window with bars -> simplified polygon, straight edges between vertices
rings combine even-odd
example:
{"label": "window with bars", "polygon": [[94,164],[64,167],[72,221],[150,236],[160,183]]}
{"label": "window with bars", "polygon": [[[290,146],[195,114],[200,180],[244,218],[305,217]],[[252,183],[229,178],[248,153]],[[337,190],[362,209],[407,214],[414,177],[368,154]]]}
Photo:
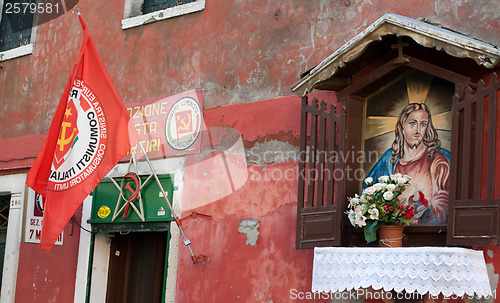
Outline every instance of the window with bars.
{"label": "window with bars", "polygon": [[10,203],[11,195],[0,195],[0,228],[7,228],[10,205]]}
{"label": "window with bars", "polygon": [[[34,13],[28,9],[23,11],[22,7],[14,6],[15,3],[19,4],[19,1],[9,0],[4,0],[3,2],[2,13],[0,21],[0,52],[6,51],[30,44],[31,40]],[[36,4],[36,0],[27,0],[22,3]]]}
{"label": "window with bars", "polygon": [[145,14],[156,11],[162,10],[184,4],[193,2],[196,0],[144,0],[142,7],[142,11],[144,15]]}
{"label": "window with bars", "polygon": [[4,261],[6,242],[7,231],[8,221],[10,206],[11,195],[9,194],[1,193],[0,196],[0,284],[2,280],[2,276]]}

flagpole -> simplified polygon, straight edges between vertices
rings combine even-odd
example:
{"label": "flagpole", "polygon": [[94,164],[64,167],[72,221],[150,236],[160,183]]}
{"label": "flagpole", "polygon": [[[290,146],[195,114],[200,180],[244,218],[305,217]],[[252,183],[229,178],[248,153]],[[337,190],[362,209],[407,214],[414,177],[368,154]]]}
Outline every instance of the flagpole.
{"label": "flagpole", "polygon": [[152,172],[164,198],[170,210],[171,214],[175,221],[177,226],[178,227],[183,238],[184,243],[188,249],[192,258],[193,264],[195,264],[200,261],[201,257],[203,259],[202,262],[208,261],[208,257],[204,255],[195,256],[190,246],[191,242],[185,235],[181,225],[180,219],[177,216],[165,192],[161,183],[151,162],[140,140],[138,143]]}

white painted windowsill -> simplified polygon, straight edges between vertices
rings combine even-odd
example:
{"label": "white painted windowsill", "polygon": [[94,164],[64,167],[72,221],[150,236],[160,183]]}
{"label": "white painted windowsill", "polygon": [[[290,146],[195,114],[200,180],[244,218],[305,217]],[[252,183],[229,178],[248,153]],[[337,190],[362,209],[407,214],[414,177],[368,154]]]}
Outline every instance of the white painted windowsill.
{"label": "white painted windowsill", "polygon": [[13,49],[1,52],[0,53],[0,62],[4,61],[23,56],[28,55],[33,53],[33,44],[27,44],[29,45],[24,45]]}
{"label": "white painted windowsill", "polygon": [[149,13],[144,15],[140,15],[135,17],[127,18],[122,20],[122,29],[126,29],[143,25],[158,21],[183,15],[200,11],[205,8],[205,0],[198,0],[193,2],[185,4],[180,5],[162,10]]}

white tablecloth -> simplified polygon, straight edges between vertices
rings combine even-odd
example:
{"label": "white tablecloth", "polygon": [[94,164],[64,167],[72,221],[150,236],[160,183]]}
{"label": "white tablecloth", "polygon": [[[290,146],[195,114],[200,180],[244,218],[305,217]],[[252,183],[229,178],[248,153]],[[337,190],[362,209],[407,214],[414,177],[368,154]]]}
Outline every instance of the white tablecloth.
{"label": "white tablecloth", "polygon": [[338,292],[371,287],[377,290],[382,288],[386,291],[390,291],[425,294],[436,296],[441,293],[446,297],[455,296],[488,297],[492,295],[484,259],[483,252],[464,248],[446,247],[404,247],[400,248],[364,247],[326,247],[324,248],[315,248],[314,253],[312,288],[312,292]]}

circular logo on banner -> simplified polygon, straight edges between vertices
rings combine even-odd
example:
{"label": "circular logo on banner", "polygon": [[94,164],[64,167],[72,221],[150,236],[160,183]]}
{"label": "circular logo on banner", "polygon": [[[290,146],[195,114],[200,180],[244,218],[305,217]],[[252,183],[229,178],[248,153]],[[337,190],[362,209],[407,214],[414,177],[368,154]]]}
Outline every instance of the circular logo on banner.
{"label": "circular logo on banner", "polygon": [[198,137],[201,129],[201,109],[199,103],[194,99],[190,97],[185,97],[180,99],[173,105],[168,114],[166,121],[166,125],[165,129],[167,142],[172,149],[180,151],[185,150],[192,146]]}
{"label": "circular logo on banner", "polygon": [[110,207],[106,206],[101,206],[98,210],[97,214],[99,218],[105,219],[106,218],[110,215],[111,211]]}
{"label": "circular logo on banner", "polygon": [[51,170],[49,176],[48,189],[55,191],[63,191],[73,187],[79,184],[88,178],[96,169],[99,165],[105,153],[107,146],[107,120],[99,100],[88,86],[81,80],[76,78],[70,91],[59,134]]}
{"label": "circular logo on banner", "polygon": [[34,215],[37,216],[43,216],[44,208],[43,198],[40,194],[36,193],[35,194],[35,202]]}

